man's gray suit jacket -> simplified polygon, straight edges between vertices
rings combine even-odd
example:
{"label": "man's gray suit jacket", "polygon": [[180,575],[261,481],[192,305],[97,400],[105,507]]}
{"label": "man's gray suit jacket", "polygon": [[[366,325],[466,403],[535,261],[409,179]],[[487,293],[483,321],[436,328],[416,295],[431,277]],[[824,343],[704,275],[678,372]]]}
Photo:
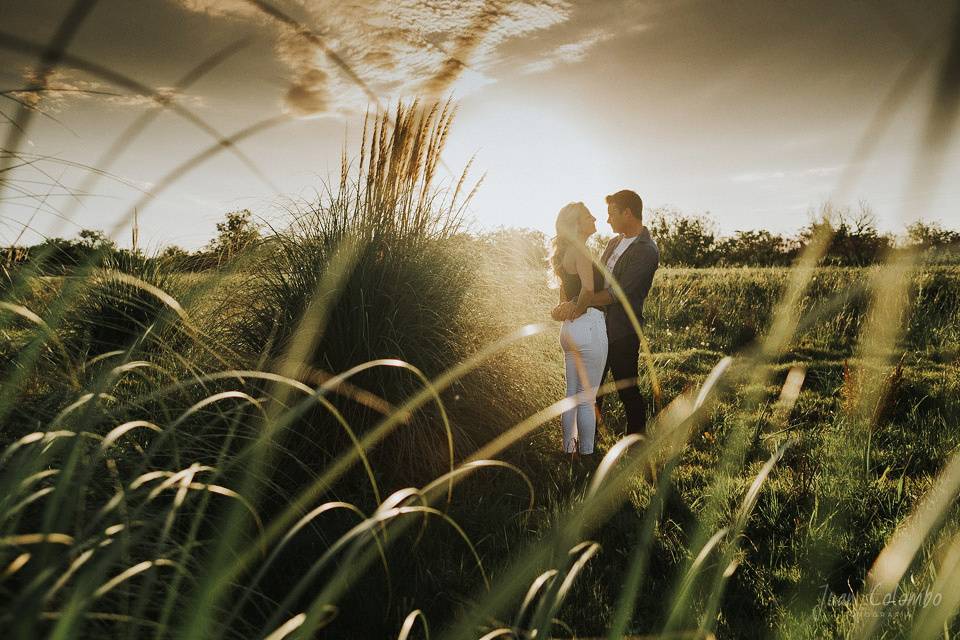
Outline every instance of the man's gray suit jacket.
{"label": "man's gray suit jacket", "polygon": [[[612,274],[624,293],[639,321],[643,323],[643,305],[651,287],[654,275],[659,265],[659,249],[645,226],[640,233],[619,258],[613,269]],[[614,300],[612,304],[605,307],[608,342],[636,334],[626,311],[612,289],[607,288]],[[608,243],[601,260],[604,265],[623,237],[617,236]]]}

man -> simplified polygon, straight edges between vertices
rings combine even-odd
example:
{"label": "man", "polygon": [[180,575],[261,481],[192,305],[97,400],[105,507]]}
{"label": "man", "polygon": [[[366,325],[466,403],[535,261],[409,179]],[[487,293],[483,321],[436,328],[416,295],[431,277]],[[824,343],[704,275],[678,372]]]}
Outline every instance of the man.
{"label": "man", "polygon": [[[643,322],[642,308],[659,264],[659,251],[648,230],[642,223],[642,200],[635,191],[622,190],[606,197],[608,217],[607,222],[617,234],[607,246],[601,259],[622,290],[638,321]],[[639,368],[640,339],[623,305],[614,293],[611,283],[607,282],[605,288],[594,292],[588,302],[592,306],[600,307],[606,312],[605,319],[609,348],[604,378],[608,369],[616,381],[629,382],[617,392],[625,409],[628,433],[642,433],[646,426],[646,404],[636,384]],[[560,305],[551,313],[555,320],[571,319],[577,316],[576,303],[571,301]],[[598,398],[598,406],[603,406]]]}

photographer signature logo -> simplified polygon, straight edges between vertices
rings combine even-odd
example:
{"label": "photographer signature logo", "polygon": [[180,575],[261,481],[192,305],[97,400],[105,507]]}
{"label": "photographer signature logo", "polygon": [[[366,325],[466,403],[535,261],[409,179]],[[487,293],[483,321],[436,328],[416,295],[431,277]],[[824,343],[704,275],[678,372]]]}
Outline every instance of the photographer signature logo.
{"label": "photographer signature logo", "polygon": [[[885,592],[876,585],[871,591],[859,594],[851,592],[835,593],[830,590],[829,585],[824,583],[818,607],[825,608],[851,607],[858,604],[867,605],[878,610],[889,610],[889,614],[901,609],[922,609],[939,606],[942,601],[942,593],[925,589],[917,591],[902,590],[899,584],[892,592]],[[883,611],[876,611],[874,615],[881,615]]]}

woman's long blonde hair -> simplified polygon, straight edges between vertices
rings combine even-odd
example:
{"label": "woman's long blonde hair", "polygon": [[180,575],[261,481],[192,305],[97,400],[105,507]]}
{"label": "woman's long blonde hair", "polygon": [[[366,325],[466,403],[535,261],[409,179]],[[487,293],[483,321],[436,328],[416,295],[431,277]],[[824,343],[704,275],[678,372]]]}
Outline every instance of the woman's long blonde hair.
{"label": "woman's long blonde hair", "polygon": [[566,251],[570,244],[578,237],[579,219],[585,211],[589,216],[589,211],[583,202],[573,202],[564,206],[558,213],[555,225],[556,235],[553,239],[551,256],[550,261],[557,279],[562,277],[562,262]]}

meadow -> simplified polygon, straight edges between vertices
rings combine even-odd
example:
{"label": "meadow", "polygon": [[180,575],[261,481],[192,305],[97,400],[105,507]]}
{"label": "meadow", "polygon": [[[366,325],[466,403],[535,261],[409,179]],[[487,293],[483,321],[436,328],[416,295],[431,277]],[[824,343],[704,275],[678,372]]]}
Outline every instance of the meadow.
{"label": "meadow", "polygon": [[827,238],[815,239],[789,268],[660,269],[646,305],[644,374],[639,383],[656,414],[645,438],[619,437],[624,425],[616,400],[598,441],[605,460],[594,470],[560,456],[559,414],[567,408],[557,324],[547,320],[557,297],[545,268],[508,234],[485,236],[465,232],[466,177],[438,187],[439,157],[452,114],[440,108],[404,110],[370,119],[362,153],[318,199],[291,207],[288,225],[220,270],[187,275],[154,261],[108,267],[90,262],[68,276],[42,276],[40,254],[3,282],[0,323],[0,626],[13,638],[351,638],[717,637],[795,638],[952,637],[960,631],[960,516],[953,502],[960,484],[960,267],[927,265],[908,254],[865,268],[818,267]]}

